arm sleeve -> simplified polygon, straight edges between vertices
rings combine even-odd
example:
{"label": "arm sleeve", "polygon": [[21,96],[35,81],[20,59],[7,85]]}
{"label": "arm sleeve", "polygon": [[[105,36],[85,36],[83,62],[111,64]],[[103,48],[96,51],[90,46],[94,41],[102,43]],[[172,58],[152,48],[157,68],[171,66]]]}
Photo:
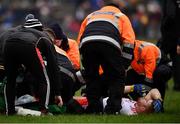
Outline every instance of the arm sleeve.
{"label": "arm sleeve", "polygon": [[74,68],[77,70],[81,69],[80,68],[80,57],[79,48],[77,42],[75,40],[69,39],[69,42],[70,48],[67,52],[68,56],[72,63]]}
{"label": "arm sleeve", "polygon": [[144,64],[145,76],[145,81],[149,83],[152,83],[153,73],[156,67],[156,60],[155,55],[152,50],[147,47],[148,48],[144,48],[144,51],[142,53],[142,59],[144,59],[144,63],[145,62]]}
{"label": "arm sleeve", "polygon": [[125,68],[127,69],[131,63],[134,57],[134,52],[133,54],[134,49],[135,39],[135,34],[133,30],[132,26],[127,16],[123,15],[125,16],[122,16],[122,19],[120,16],[120,21],[119,25],[121,37],[123,43],[123,47],[122,54]]}
{"label": "arm sleeve", "polygon": [[57,54],[54,46],[48,39],[44,38],[45,39],[40,40],[38,44],[38,46],[42,54],[45,58],[47,61],[47,65],[48,75],[50,80],[51,92],[54,92],[55,95],[61,95],[62,82],[61,81],[60,71],[58,67],[57,58]]}
{"label": "arm sleeve", "polygon": [[77,40],[78,46],[80,44],[81,36],[82,36],[86,26],[87,22],[87,17],[82,23],[80,29]]}

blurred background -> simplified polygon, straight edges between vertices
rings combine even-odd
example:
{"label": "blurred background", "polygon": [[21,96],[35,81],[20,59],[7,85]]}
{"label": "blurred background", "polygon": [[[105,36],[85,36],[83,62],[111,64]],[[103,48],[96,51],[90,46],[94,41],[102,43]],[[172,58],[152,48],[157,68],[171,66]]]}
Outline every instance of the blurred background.
{"label": "blurred background", "polygon": [[[68,37],[76,39],[77,37],[81,22],[89,13],[100,8],[104,3],[100,0],[0,0],[0,33],[5,30],[14,26],[24,23],[24,19],[27,14],[31,13],[35,15],[35,17],[39,19],[45,26],[55,21],[60,23],[59,24],[63,27],[64,31],[68,36]],[[121,10],[130,18],[133,27],[137,38],[142,40],[151,41],[157,41],[160,37],[160,31],[161,15],[162,17],[161,10],[161,0],[122,0]]]}

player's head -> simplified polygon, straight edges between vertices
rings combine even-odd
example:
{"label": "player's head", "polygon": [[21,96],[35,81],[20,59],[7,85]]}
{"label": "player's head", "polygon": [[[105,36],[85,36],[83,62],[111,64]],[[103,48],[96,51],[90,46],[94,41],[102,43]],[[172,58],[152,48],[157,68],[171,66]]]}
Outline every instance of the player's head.
{"label": "player's head", "polygon": [[137,113],[151,113],[155,110],[153,110],[153,104],[152,106],[153,100],[147,100],[143,98],[139,98],[137,101],[136,109]]}
{"label": "player's head", "polygon": [[62,42],[58,45],[59,44],[55,44],[60,47],[64,50],[65,50],[65,51],[69,49],[68,39],[64,32],[63,31],[61,27],[58,23],[54,23],[49,25],[49,30],[50,28],[53,32],[53,33],[55,36],[56,41],[60,41]]}

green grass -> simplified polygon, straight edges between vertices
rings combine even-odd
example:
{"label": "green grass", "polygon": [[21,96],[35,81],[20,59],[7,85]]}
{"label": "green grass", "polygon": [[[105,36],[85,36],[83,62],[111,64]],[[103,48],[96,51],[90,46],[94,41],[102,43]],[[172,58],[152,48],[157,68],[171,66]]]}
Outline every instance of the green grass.
{"label": "green grass", "polygon": [[112,115],[61,115],[55,116],[35,117],[30,117],[14,116],[10,116],[0,115],[0,123],[11,123],[9,122],[18,123],[62,123],[106,123],[150,123],[150,122],[157,123],[175,123],[179,122],[180,124],[180,92],[176,92],[172,90],[172,80],[169,84],[169,88],[166,93],[166,96],[164,104],[165,109],[165,113],[157,114],[140,115],[136,116],[132,116]]}

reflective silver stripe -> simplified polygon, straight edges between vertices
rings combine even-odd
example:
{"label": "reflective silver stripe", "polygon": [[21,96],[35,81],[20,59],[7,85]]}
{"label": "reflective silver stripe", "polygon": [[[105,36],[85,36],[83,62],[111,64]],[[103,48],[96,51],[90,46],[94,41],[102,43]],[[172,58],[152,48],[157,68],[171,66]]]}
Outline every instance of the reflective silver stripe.
{"label": "reflective silver stripe", "polygon": [[152,79],[146,77],[144,80],[149,83],[153,83]]}
{"label": "reflective silver stripe", "polygon": [[120,34],[121,32],[119,24],[119,18],[125,14],[121,13],[117,13],[113,16],[115,16],[114,21],[114,23],[117,25],[117,29],[119,30]]}
{"label": "reflective silver stripe", "polygon": [[119,31],[118,23],[116,23],[116,22],[106,18],[100,18],[96,19],[93,19],[87,22],[87,25],[93,22],[101,21],[105,21],[110,23],[113,24]]}
{"label": "reflective silver stripe", "polygon": [[115,17],[119,17],[118,18],[124,15],[123,13],[117,13],[116,12]]}
{"label": "reflective silver stripe", "polygon": [[59,67],[61,72],[65,73],[67,75],[72,78],[73,82],[77,81],[76,80],[75,77],[73,73],[67,69],[61,66],[57,66]]}
{"label": "reflective silver stripe", "polygon": [[4,87],[4,97],[6,108],[6,115],[8,115],[8,105],[6,92],[6,84]]}
{"label": "reflective silver stripe", "polygon": [[[121,13],[115,13],[114,15],[114,12],[96,12],[92,14],[87,17],[89,21],[88,20],[87,25],[93,22],[100,21],[104,21],[108,22],[112,24],[120,31],[119,29],[119,25],[118,21],[119,23],[119,18],[125,14]],[[109,19],[105,18],[91,19],[90,20],[91,16],[96,15],[98,14],[103,14],[110,15],[114,16],[114,20]]]}
{"label": "reflective silver stripe", "polygon": [[89,42],[93,40],[98,40],[101,41],[99,40],[107,41],[111,43],[120,49],[120,51],[122,51],[121,48],[120,44],[118,43],[119,42],[110,37],[102,35],[93,35],[95,36],[90,36],[83,38],[80,44],[80,48],[81,48],[83,44]]}
{"label": "reflective silver stripe", "polygon": [[[49,97],[50,97],[50,81],[47,73],[47,71],[45,66],[45,62],[44,61],[42,62],[43,72],[45,77],[45,76],[46,82],[47,83],[46,100],[45,100],[45,105],[44,105],[46,109],[48,109],[48,104],[49,104]],[[38,56],[40,62],[41,62],[41,58],[43,60],[43,58],[41,54],[41,52],[40,55],[39,55],[38,51],[36,50],[37,53],[37,56]],[[39,42],[41,38],[43,38],[42,36],[38,41]],[[37,44],[36,44],[37,45]],[[40,51],[39,52],[40,52]]]}
{"label": "reflective silver stripe", "polygon": [[79,81],[83,84],[87,83],[86,82],[83,77],[81,73],[81,71],[77,71],[76,74],[77,77]]}
{"label": "reflective silver stripe", "polygon": [[134,44],[128,43],[125,41],[124,40],[123,47],[125,47],[129,48],[134,49]]}
{"label": "reflective silver stripe", "polygon": [[49,79],[46,68],[45,67],[44,65],[43,67],[43,71],[46,79],[47,85],[47,91],[46,96],[45,107],[48,108],[49,101],[50,93],[50,83]]}
{"label": "reflective silver stripe", "polygon": [[156,61],[157,66],[160,62],[161,58],[161,52],[159,48],[157,48],[159,52],[159,56]]}
{"label": "reflective silver stripe", "polygon": [[127,59],[131,60],[133,56],[134,55],[129,54],[125,52],[122,52],[122,56]]}
{"label": "reflective silver stripe", "polygon": [[5,70],[3,65],[0,65],[0,69]]}

